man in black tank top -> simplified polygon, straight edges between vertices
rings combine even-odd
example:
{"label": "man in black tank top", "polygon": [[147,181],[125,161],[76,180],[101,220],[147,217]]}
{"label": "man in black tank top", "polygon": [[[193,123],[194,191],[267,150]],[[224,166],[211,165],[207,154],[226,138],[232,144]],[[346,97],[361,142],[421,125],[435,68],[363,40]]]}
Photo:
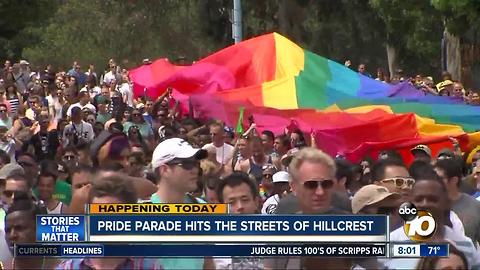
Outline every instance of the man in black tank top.
{"label": "man in black tank top", "polygon": [[265,155],[263,145],[261,139],[258,137],[253,137],[250,142],[252,152],[252,156],[250,159],[240,162],[236,168],[236,170],[240,170],[245,172],[249,174],[254,177],[259,184],[262,180],[263,166],[270,164],[276,167],[276,168],[280,168],[280,165],[278,159]]}

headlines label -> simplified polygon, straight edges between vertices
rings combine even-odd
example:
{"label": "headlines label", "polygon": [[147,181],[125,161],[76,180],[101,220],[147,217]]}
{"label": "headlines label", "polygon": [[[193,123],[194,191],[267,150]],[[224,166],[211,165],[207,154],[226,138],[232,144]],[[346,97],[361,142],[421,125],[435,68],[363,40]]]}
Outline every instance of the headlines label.
{"label": "headlines label", "polygon": [[228,204],[89,204],[89,214],[134,214],[226,214],[228,210]]}

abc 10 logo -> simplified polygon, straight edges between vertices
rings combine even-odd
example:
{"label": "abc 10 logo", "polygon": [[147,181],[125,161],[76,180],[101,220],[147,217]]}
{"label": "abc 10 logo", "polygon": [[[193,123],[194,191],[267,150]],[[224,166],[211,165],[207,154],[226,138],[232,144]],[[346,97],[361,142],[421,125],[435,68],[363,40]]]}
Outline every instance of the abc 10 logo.
{"label": "abc 10 logo", "polygon": [[403,226],[405,234],[413,241],[425,241],[431,238],[434,234],[437,226],[435,220],[432,215],[428,211],[422,210],[418,210],[414,204],[410,202],[404,202],[400,207],[398,211],[399,215],[404,221],[404,226]]}

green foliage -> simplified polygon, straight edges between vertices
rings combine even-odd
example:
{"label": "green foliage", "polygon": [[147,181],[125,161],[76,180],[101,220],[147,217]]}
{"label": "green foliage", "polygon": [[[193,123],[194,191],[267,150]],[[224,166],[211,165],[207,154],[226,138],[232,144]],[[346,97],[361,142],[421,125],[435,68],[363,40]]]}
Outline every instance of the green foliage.
{"label": "green foliage", "polygon": [[[67,69],[75,59],[84,65],[91,63],[102,69],[109,58],[114,58],[126,67],[132,67],[145,58],[167,57],[174,61],[181,55],[192,61],[232,44],[230,19],[233,0],[164,0],[160,1],[142,0],[44,0],[32,1],[0,0],[0,57],[25,57],[33,63],[41,65],[50,63]],[[244,39],[274,31],[286,36],[306,49],[340,62],[351,59],[354,66],[364,62],[372,74],[377,66],[387,68],[386,44],[396,45],[400,67],[409,72],[423,72],[433,74],[440,72],[440,43],[445,21],[453,33],[462,34],[468,29],[478,27],[477,15],[480,5],[476,1],[462,0],[342,0],[331,1],[308,0],[265,0],[261,1],[242,1]]]}
{"label": "green foliage", "polygon": [[32,28],[40,26],[45,24],[49,15],[55,12],[58,3],[54,0],[28,0],[24,1],[12,0],[0,0],[0,58],[4,58],[17,59],[21,56],[22,48],[30,44],[38,42],[41,33],[40,33]]}
{"label": "green foliage", "polygon": [[480,8],[480,2],[476,1],[468,0],[432,0],[432,4],[437,10],[441,12],[444,17],[446,26],[450,33],[455,35],[460,36],[466,33],[470,28],[474,28],[478,29],[480,22],[478,18],[478,12]]}
{"label": "green foliage", "polygon": [[440,51],[443,28],[442,18],[440,13],[432,7],[429,0],[369,0],[371,6],[378,14],[382,21],[381,25],[385,28],[385,42],[396,47],[399,53],[400,67],[409,72],[416,73],[438,74],[440,70]]}
{"label": "green foliage", "polygon": [[104,65],[107,59],[114,58],[121,62],[124,66],[131,67],[145,58],[168,57],[175,60],[180,56],[184,56],[190,59],[196,59],[216,49],[211,39],[204,34],[205,28],[199,27],[205,19],[204,2],[200,0],[184,1],[158,1],[138,0],[134,1],[112,0],[88,0],[82,1],[66,0],[54,16],[52,22],[42,30],[44,34],[40,43],[25,48],[24,55],[33,62],[45,64],[51,63],[57,66],[67,66],[76,59],[82,63],[93,63],[100,67]]}

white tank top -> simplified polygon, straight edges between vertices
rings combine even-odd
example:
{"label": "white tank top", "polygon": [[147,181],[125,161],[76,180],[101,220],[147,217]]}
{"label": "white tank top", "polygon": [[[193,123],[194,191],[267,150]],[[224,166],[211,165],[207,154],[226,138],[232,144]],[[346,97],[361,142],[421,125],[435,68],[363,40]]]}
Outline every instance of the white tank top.
{"label": "white tank top", "polygon": [[51,210],[47,208],[47,213],[50,214],[62,214],[63,203],[61,202],[59,202],[55,208]]}

